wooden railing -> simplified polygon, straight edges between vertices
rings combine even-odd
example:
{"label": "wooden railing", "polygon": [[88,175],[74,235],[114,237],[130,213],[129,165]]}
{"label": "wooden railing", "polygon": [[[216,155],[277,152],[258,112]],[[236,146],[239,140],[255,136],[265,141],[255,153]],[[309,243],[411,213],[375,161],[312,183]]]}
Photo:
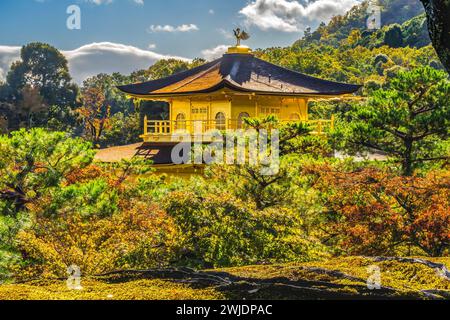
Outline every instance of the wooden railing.
{"label": "wooden railing", "polygon": [[[235,119],[226,119],[225,121],[209,120],[188,120],[180,121],[158,120],[148,120],[146,116],[144,119],[144,135],[169,135],[176,131],[186,132],[192,134],[196,132],[205,133],[212,130],[229,130],[246,129],[245,125],[242,121]],[[307,121],[291,120],[279,120],[284,123],[293,122],[303,122],[308,124],[311,126],[313,134],[325,134],[334,129],[334,117],[329,120],[311,120]]]}
{"label": "wooden railing", "polygon": [[[307,124],[311,127],[312,131],[311,133],[314,134],[319,134],[319,135],[328,133],[329,132],[334,130],[335,126],[335,119],[333,115],[330,120],[315,120],[301,121],[299,122],[303,122]],[[286,123],[291,122],[295,122],[298,120],[282,120],[282,122]]]}

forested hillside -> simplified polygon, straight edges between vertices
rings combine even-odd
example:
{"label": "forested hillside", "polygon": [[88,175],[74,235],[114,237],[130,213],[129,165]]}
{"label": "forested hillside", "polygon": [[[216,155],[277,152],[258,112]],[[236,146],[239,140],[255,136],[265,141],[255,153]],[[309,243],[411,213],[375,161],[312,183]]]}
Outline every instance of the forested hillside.
{"label": "forested hillside", "polygon": [[430,43],[428,35],[423,7],[419,1],[413,0],[380,0],[381,16],[381,30],[367,30],[367,21],[370,15],[369,1],[365,1],[354,7],[344,15],[333,17],[331,21],[327,24],[323,23],[317,29],[313,31],[309,28],[305,31],[304,37],[295,43],[293,47],[304,47],[318,42],[336,47],[340,45],[341,41],[347,39],[351,34],[355,35],[359,32],[361,38],[351,44],[356,45],[362,45],[371,48],[386,45],[393,47],[412,46],[417,47],[421,47]]}
{"label": "forested hillside", "polygon": [[412,0],[382,0],[381,29],[367,30],[367,21],[370,15],[368,12],[369,2],[365,1],[354,7],[344,15],[333,17],[328,24],[322,23],[316,30],[306,29],[303,37],[289,47],[276,47],[257,50],[257,55],[261,58],[294,70],[325,79],[364,85],[363,89],[359,94],[366,95],[371,91],[380,88],[400,71],[426,65],[439,70],[444,69],[431,44],[428,32],[425,14],[420,1]]}

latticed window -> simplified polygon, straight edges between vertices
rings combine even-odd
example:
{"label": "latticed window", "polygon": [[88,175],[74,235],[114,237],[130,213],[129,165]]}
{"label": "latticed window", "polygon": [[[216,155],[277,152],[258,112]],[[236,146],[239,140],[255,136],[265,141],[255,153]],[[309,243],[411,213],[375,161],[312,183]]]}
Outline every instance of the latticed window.
{"label": "latticed window", "polygon": [[186,128],[186,118],[185,114],[181,113],[177,115],[176,120],[176,130],[185,130]]}
{"label": "latticed window", "polygon": [[206,114],[208,113],[208,109],[204,107],[192,107],[191,112],[194,114]]}
{"label": "latticed window", "polygon": [[216,129],[219,130],[225,130],[226,128],[226,118],[224,113],[220,112],[218,114],[217,112],[215,119],[216,125]]}
{"label": "latticed window", "polygon": [[281,108],[277,107],[260,107],[259,109],[259,113],[265,115],[279,115],[281,112]]}

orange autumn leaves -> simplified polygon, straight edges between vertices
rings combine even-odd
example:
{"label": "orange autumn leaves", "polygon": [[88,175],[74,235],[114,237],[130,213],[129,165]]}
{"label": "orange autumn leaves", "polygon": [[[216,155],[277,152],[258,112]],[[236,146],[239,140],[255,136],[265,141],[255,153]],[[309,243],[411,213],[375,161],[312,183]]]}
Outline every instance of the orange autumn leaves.
{"label": "orange autumn leaves", "polygon": [[110,126],[111,109],[109,105],[102,87],[88,87],[82,91],[83,99],[82,97],[83,106],[77,109],[80,119],[84,122],[85,131],[84,136],[95,144],[98,143],[103,131]]}
{"label": "orange autumn leaves", "polygon": [[384,170],[371,167],[351,171],[338,169],[329,166],[311,167],[309,173],[314,173],[318,176],[315,186],[324,196],[324,204],[326,208],[327,232],[338,244],[343,251],[349,254],[380,255],[411,254],[426,254],[432,256],[440,256],[446,253],[450,240],[450,172],[446,171],[431,172],[424,176],[403,177],[392,174]]}

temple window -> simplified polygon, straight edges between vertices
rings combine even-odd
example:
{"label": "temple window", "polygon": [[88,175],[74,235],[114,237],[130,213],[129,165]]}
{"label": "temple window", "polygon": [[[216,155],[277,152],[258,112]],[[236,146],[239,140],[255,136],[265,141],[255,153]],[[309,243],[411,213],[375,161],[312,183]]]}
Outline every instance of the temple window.
{"label": "temple window", "polygon": [[219,130],[225,130],[226,128],[226,118],[224,113],[220,112],[218,114],[217,112],[215,119],[216,125],[216,129]]}
{"label": "temple window", "polygon": [[179,113],[176,118],[176,130],[185,130],[186,128],[186,117],[184,113]]}
{"label": "temple window", "polygon": [[249,118],[251,116],[248,113],[244,112],[242,113],[240,113],[238,119],[238,129],[242,129],[243,128],[244,120],[245,118]]}

